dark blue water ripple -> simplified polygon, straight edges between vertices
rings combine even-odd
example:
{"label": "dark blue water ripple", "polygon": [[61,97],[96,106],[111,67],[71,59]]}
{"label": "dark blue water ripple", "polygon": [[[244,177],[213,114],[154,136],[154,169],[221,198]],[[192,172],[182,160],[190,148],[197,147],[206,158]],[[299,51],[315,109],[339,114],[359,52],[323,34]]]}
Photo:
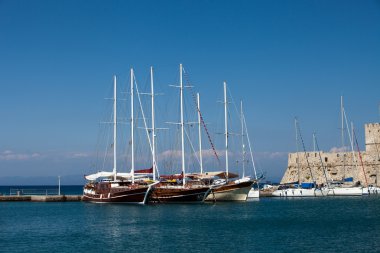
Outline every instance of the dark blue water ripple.
{"label": "dark blue water ripple", "polygon": [[77,202],[65,203],[0,202],[0,252],[160,252],[333,252],[378,252],[380,248],[380,197],[368,197],[300,199],[284,200],[275,198],[243,203],[226,203],[195,205],[153,205],[143,206],[103,204],[101,205]]}

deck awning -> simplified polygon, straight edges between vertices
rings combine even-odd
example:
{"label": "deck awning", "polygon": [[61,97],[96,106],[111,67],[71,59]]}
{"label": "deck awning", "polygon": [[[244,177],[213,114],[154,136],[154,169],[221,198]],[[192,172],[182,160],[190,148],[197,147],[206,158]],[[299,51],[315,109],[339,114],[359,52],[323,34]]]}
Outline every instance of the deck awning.
{"label": "deck awning", "polygon": [[98,172],[94,174],[86,175],[85,178],[90,181],[93,181],[99,178],[105,178],[114,176],[114,173],[112,172],[111,172],[102,171]]}
{"label": "deck awning", "polygon": [[[195,173],[187,175],[187,176],[199,179],[205,179],[209,178],[218,177],[223,179],[227,178],[227,173],[224,171],[219,171],[215,172],[211,172],[199,173]],[[239,175],[235,173],[228,172],[228,178],[235,178],[239,177]]]}
{"label": "deck awning", "polygon": [[[114,177],[114,173],[113,172],[109,172],[101,171],[94,174],[88,175],[85,176],[86,179],[90,181],[94,181],[100,178],[112,178]],[[132,173],[117,173],[116,176],[116,178],[121,179],[131,179],[132,177]],[[149,173],[138,173],[140,174],[135,174],[135,178],[141,178],[148,177],[149,175]]]}

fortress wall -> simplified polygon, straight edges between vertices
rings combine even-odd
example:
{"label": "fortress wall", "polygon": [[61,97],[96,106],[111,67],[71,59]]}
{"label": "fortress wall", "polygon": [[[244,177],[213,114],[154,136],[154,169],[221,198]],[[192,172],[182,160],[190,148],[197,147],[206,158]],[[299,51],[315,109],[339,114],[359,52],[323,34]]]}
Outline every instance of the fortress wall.
{"label": "fortress wall", "polygon": [[[300,182],[313,182],[311,174],[312,173],[314,179],[318,184],[326,182],[323,167],[325,167],[328,180],[341,180],[345,177],[353,177],[354,182],[360,181],[363,184],[365,184],[365,175],[367,178],[368,184],[371,184],[380,186],[380,155],[377,150],[380,150],[380,144],[374,141],[375,140],[380,139],[380,124],[376,123],[377,124],[365,124],[366,138],[366,151],[361,153],[363,163],[363,167],[361,164],[358,152],[348,152],[330,153],[320,152],[320,157],[318,152],[306,152],[290,153],[288,156],[288,166],[280,183],[288,183],[298,181],[298,169],[300,172]],[[309,165],[311,168],[311,173],[310,172]]]}
{"label": "fortress wall", "polygon": [[366,152],[375,153],[376,153],[380,152],[380,123],[370,123],[365,125],[365,138]]}

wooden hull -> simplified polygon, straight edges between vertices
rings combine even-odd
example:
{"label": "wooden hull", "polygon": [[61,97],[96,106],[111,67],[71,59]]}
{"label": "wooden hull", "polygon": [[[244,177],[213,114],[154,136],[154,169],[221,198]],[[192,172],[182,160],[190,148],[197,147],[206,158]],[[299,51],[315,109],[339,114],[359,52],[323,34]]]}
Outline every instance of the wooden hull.
{"label": "wooden hull", "polygon": [[83,201],[98,203],[122,203],[141,204],[145,204],[150,187],[148,186],[141,186],[137,188],[124,187],[120,187],[116,189],[111,189],[108,191],[104,191],[101,193],[96,191],[91,193],[85,191],[83,195]]}
{"label": "wooden hull", "polygon": [[206,201],[246,201],[248,196],[248,194],[251,189],[253,183],[252,181],[248,181],[246,182],[236,183],[232,182],[228,184],[219,186],[215,188],[212,189],[211,193],[207,196]]}
{"label": "wooden hull", "polygon": [[203,202],[206,197],[210,191],[210,187],[200,187],[188,188],[168,186],[158,186],[153,188],[148,201],[151,203],[175,203],[192,202],[196,203],[199,202]]}

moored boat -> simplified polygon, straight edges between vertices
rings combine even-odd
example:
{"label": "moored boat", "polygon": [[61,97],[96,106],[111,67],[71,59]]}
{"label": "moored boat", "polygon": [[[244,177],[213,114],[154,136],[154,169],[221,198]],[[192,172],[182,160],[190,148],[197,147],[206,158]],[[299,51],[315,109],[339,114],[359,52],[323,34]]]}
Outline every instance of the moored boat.
{"label": "moored boat", "polygon": [[[210,194],[206,199],[206,201],[246,201],[248,197],[248,194],[250,191],[254,182],[251,178],[242,176],[243,178],[236,180],[230,180],[232,173],[229,173],[229,159],[228,146],[229,148],[228,139],[229,135],[228,124],[228,112],[227,89],[227,85],[224,81],[224,103],[223,101],[224,107],[225,143],[225,173],[219,173],[219,177],[224,174],[224,179],[215,180],[211,185],[212,189]],[[242,141],[244,136],[244,123],[245,123],[242,110],[242,103],[241,105],[241,111]],[[244,142],[242,142],[243,152],[243,175],[244,173],[244,169],[245,157]],[[235,178],[239,175],[234,175]]]}
{"label": "moored boat", "polygon": [[334,188],[330,188],[328,192],[328,196],[359,196],[363,195],[363,190],[365,190],[361,187],[332,187]]}
{"label": "moored boat", "polygon": [[161,182],[154,186],[151,193],[149,197],[149,203],[179,203],[184,202],[197,203],[203,202],[209,193],[211,188],[210,187],[199,182],[194,183],[186,179],[185,147],[185,141],[184,124],[185,126],[183,107],[184,107],[183,96],[184,85],[183,84],[183,68],[181,63],[180,65],[180,85],[176,87],[180,88],[180,122],[179,124],[181,128],[181,165],[182,173],[178,175],[172,175],[167,177],[163,176],[160,177]]}
{"label": "moored boat", "polygon": [[303,183],[300,185],[293,185],[279,186],[279,188],[272,193],[272,196],[279,197],[319,197],[326,196],[329,192],[327,188],[323,187],[318,188],[314,183]]}
{"label": "moored boat", "polygon": [[133,113],[134,109],[133,104],[133,96],[134,92],[133,88],[134,84],[134,78],[133,69],[131,69],[131,113],[132,117],[131,132],[132,142],[131,169],[131,173],[118,173],[117,168],[117,94],[116,76],[114,76],[114,86],[113,109],[113,141],[112,145],[113,149],[113,168],[112,172],[103,171],[93,174],[85,176],[88,181],[83,190],[83,201],[98,203],[126,203],[145,204],[152,186],[158,183],[150,179],[152,173],[154,178],[153,166],[152,169],[136,171],[136,175],[134,168],[134,129],[133,125],[134,121]]}
{"label": "moored boat", "polygon": [[272,193],[272,196],[279,197],[317,197],[326,196],[326,192],[324,195],[324,192],[320,189],[313,188],[309,189],[295,188],[289,188],[287,189],[277,190]]}
{"label": "moored boat", "polygon": [[252,187],[254,181],[247,177],[240,179],[227,181],[226,178],[233,179],[231,178],[236,178],[239,176],[237,174],[229,172],[227,178],[226,173],[227,172],[219,171],[218,172],[196,173],[188,174],[187,176],[199,184],[208,186],[210,188],[210,192],[205,200],[206,201],[244,201],[248,198],[248,194]]}
{"label": "moored boat", "polygon": [[101,182],[89,183],[84,187],[83,197],[83,201],[98,203],[124,203],[145,204],[147,200],[148,195],[152,185],[144,182],[131,184],[133,183],[126,181],[99,181]]}
{"label": "moored boat", "polygon": [[248,198],[259,198],[260,196],[260,190],[258,189],[256,189],[253,187],[252,186],[248,194]]}
{"label": "moored boat", "polygon": [[[328,188],[322,187],[317,187],[313,175],[312,167],[309,162],[308,155],[306,154],[306,150],[297,118],[295,118],[295,124],[296,138],[297,158],[298,178],[298,182],[289,183],[284,185],[280,185],[277,190],[272,193],[272,196],[277,197],[317,197],[326,196],[328,192]],[[310,177],[313,182],[305,182],[301,183],[300,174],[299,156],[298,147],[298,137],[300,137],[306,162],[309,169]],[[327,182],[326,172],[322,162],[323,171]],[[313,139],[316,145],[315,134],[313,134]],[[321,159],[318,147],[318,152],[320,160]]]}
{"label": "moored boat", "polygon": [[246,201],[248,197],[248,193],[249,193],[252,187],[253,181],[249,178],[245,178],[237,180],[234,181],[230,181],[222,185],[218,186],[213,186],[211,191],[207,198],[206,197],[206,201]]}
{"label": "moored boat", "polygon": [[363,195],[369,195],[373,194],[371,195],[376,194],[374,195],[380,194],[380,187],[379,187],[372,185],[367,186],[369,187],[365,187],[361,190],[363,190]]}
{"label": "moored boat", "polygon": [[181,185],[162,182],[153,187],[153,190],[149,197],[149,202],[154,203],[169,203],[198,202],[203,202],[208,195],[211,189],[210,187],[202,185],[196,186],[189,184]]}
{"label": "moored boat", "polygon": [[353,177],[347,177],[349,178],[345,178],[341,181],[330,181],[328,185],[329,185],[329,189],[328,194],[330,196],[360,196],[364,194],[364,188],[358,183],[354,184],[353,181]]}

